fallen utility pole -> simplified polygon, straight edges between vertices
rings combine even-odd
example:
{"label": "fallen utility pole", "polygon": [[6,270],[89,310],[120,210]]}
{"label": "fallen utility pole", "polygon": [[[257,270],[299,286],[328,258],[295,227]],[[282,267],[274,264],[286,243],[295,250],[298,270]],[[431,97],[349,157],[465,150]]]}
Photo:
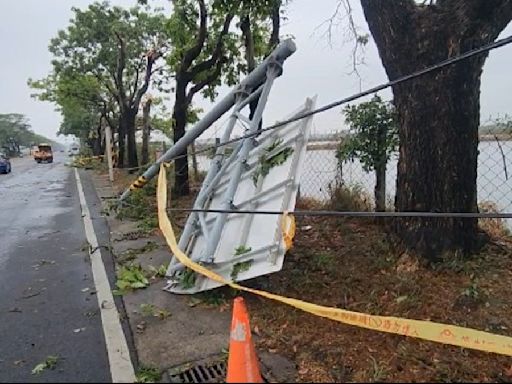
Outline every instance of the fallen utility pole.
{"label": "fallen utility pole", "polygon": [[291,39],[287,39],[279,44],[269,56],[259,65],[234,89],[219,102],[192,128],[136,180],[131,185],[120,197],[120,201],[125,200],[133,190],[142,188],[154,177],[158,174],[161,163],[171,162],[174,158],[185,153],[187,147],[216,121],[234,106],[240,93],[249,94],[256,90],[267,80],[268,68],[276,64],[282,65],[286,59],[294,53],[296,49],[295,43]]}

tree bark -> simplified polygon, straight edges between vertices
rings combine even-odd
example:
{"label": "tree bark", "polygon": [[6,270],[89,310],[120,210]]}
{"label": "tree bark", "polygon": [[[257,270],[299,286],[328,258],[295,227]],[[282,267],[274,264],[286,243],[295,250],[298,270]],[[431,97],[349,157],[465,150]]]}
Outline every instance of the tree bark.
{"label": "tree bark", "polygon": [[269,41],[268,47],[270,52],[277,46],[279,42],[280,24],[281,18],[280,11],[282,3],[282,0],[274,0],[272,6],[271,14],[272,28],[271,35]]}
{"label": "tree bark", "polygon": [[[255,51],[253,34],[252,32],[250,15],[248,14],[243,16],[240,24],[240,28],[242,32],[244,39],[245,53],[245,57],[247,65],[247,74],[253,71],[256,65],[255,62]],[[256,110],[259,101],[259,97],[253,100],[249,105],[250,111],[249,119],[252,119]],[[262,121],[260,121],[259,130],[262,126]]]}
{"label": "tree bark", "polygon": [[127,141],[127,164],[129,168],[134,168],[138,167],[138,160],[136,144],[135,129],[135,124],[136,116],[137,112],[129,108],[121,118],[123,124],[125,129]]}
{"label": "tree bark", "polygon": [[142,125],[142,141],[141,160],[143,165],[148,164],[149,162],[149,152],[150,126],[150,113],[152,100],[148,98],[143,107]]}
{"label": "tree bark", "polygon": [[192,165],[194,177],[194,182],[197,183],[199,179],[199,172],[198,168],[197,155],[194,153],[196,152],[195,141],[191,143],[192,159]]}
{"label": "tree bark", "polygon": [[[398,113],[400,142],[396,199],[395,205],[396,211],[435,212],[477,212],[477,175],[478,131],[480,120],[480,79],[486,56],[482,55],[393,87],[394,101]],[[512,2],[508,0],[484,1],[464,1],[456,0],[439,2],[431,6],[417,6],[413,0],[361,0],[366,19],[376,43],[384,66],[390,80],[413,72],[484,44],[495,39],[508,22],[512,14]],[[394,229],[407,248],[431,260],[436,260],[445,253],[460,251],[465,254],[473,251],[477,245],[478,219],[402,218],[395,222]],[[503,12],[509,13],[504,19]]]}
{"label": "tree bark", "polygon": [[378,166],[375,171],[376,181],[374,193],[375,203],[375,208],[377,212],[384,212],[386,208],[386,163]]}
{"label": "tree bark", "polygon": [[379,125],[377,131],[377,135],[376,139],[377,143],[377,148],[380,148],[382,152],[379,157],[380,157],[376,163],[375,171],[376,181],[374,193],[375,201],[375,207],[377,212],[384,212],[386,208],[386,178],[387,156],[387,148],[386,139],[388,134],[386,125]]}
{"label": "tree bark", "polygon": [[[175,143],[184,136],[187,122],[187,110],[189,106],[187,101],[186,92],[186,85],[183,84],[178,77],[176,87],[176,98],[173,113],[173,123],[174,121],[173,138]],[[189,184],[188,158],[186,149],[184,152],[178,155],[186,155],[175,160],[175,181],[173,194],[179,197],[188,195],[190,191]]]}
{"label": "tree bark", "polygon": [[117,166],[120,168],[124,168],[125,161],[125,139],[126,137],[125,124],[123,121],[122,116],[119,117],[118,126],[118,157]]}

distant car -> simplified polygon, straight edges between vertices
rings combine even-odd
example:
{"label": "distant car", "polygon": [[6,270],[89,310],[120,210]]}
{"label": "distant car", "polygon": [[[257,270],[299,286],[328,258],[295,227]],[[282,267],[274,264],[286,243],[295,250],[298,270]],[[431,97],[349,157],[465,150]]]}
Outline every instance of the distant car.
{"label": "distant car", "polygon": [[6,174],[11,172],[12,168],[11,169],[11,164],[8,158],[5,154],[1,153],[0,154],[0,173]]}
{"label": "distant car", "polygon": [[44,161],[48,163],[52,163],[53,161],[53,153],[50,144],[44,143],[42,143],[38,145],[37,149],[38,150],[33,152],[34,160],[38,163],[40,163]]}

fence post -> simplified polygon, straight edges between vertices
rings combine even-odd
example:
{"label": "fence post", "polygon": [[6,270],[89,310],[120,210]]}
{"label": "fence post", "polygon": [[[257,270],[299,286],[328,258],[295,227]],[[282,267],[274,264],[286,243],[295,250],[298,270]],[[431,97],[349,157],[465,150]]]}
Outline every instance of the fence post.
{"label": "fence post", "polygon": [[105,132],[106,150],[108,166],[109,174],[109,178],[110,182],[114,182],[113,166],[112,149],[112,138],[111,127],[107,124],[105,127]]}

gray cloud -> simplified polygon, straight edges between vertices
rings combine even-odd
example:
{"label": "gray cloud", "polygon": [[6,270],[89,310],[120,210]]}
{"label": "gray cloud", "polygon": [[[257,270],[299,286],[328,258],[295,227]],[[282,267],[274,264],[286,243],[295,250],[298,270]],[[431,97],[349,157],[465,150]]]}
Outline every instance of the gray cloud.
{"label": "gray cloud", "polygon": [[[26,114],[31,121],[34,130],[54,139],[60,123],[60,116],[50,104],[36,101],[30,98],[31,91],[26,84],[27,78],[43,78],[50,70],[51,57],[47,50],[49,40],[61,29],[65,28],[71,15],[70,6],[84,7],[93,2],[89,0],[19,0],[15,1],[3,0],[0,5],[0,51],[3,57],[0,63],[1,84],[0,99],[0,113],[16,112]],[[295,0],[289,4],[288,19],[284,26],[282,34],[294,36],[298,50],[285,65],[284,74],[277,82],[273,90],[265,116],[266,122],[282,118],[302,103],[307,96],[318,95],[318,104],[324,104],[359,91],[359,82],[354,75],[349,75],[350,67],[351,43],[344,43],[343,28],[335,30],[332,49],[322,35],[322,30],[315,30],[335,10],[336,0]],[[512,87],[512,78],[509,73],[508,64],[512,58],[512,47],[506,47],[491,53],[483,73],[481,101],[483,121],[490,115],[504,114],[511,111],[508,92]],[[374,45],[371,41],[365,55],[366,65],[361,67],[364,89],[387,80]],[[340,110],[336,109],[316,117],[314,128],[321,133],[340,129],[343,125]],[[358,5],[355,9],[357,22],[366,29],[361,9]],[[115,5],[131,6],[135,2],[130,0],[111,1]],[[206,109],[210,104],[205,101],[197,101],[198,105]],[[501,36],[512,34],[512,28],[510,24]],[[389,90],[383,95],[390,96]]]}

